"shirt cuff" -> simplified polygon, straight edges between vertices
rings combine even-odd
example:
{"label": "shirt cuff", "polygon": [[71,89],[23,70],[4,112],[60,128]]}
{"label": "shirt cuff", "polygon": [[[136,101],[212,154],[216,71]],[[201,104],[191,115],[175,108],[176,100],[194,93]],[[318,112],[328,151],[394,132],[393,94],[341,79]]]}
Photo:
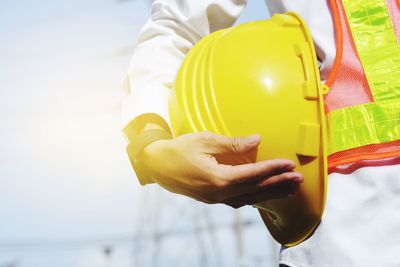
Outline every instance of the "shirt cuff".
{"label": "shirt cuff", "polygon": [[130,161],[138,179],[141,185],[149,184],[153,182],[150,172],[147,171],[145,166],[140,162],[141,154],[146,146],[156,141],[164,139],[172,139],[172,134],[164,130],[153,129],[151,130],[144,131],[134,137],[135,140],[127,145],[127,151]]}

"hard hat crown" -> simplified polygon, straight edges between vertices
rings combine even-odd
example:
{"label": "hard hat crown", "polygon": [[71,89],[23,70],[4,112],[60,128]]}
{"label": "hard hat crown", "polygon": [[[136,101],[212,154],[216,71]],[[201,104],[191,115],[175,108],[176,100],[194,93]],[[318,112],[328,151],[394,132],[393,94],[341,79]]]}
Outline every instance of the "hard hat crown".
{"label": "hard hat crown", "polygon": [[[322,100],[323,87],[321,83],[313,43],[305,24],[299,16],[293,13],[276,14],[269,20],[252,22],[215,32],[202,39],[188,54],[177,76],[170,102],[170,114],[173,130],[176,135],[192,132],[206,130],[229,136],[244,136],[256,133],[261,134],[261,140],[256,157],[257,161],[276,158],[287,158],[296,162],[297,170],[303,174],[305,181],[300,187],[300,194],[294,199],[276,199],[258,203],[257,207],[263,210],[262,215],[269,230],[277,241],[286,245],[295,245],[306,239],[315,229],[319,223],[325,205],[326,182],[325,124]],[[237,164],[253,161],[253,157],[249,156],[237,159]]]}

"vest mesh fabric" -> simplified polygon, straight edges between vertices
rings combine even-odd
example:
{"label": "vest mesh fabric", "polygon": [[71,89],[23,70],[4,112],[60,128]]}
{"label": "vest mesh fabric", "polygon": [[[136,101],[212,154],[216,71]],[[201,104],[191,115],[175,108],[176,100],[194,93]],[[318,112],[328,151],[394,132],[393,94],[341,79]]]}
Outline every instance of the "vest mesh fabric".
{"label": "vest mesh fabric", "polygon": [[[332,71],[327,80],[327,84],[330,88],[330,92],[325,97],[325,111],[327,114],[331,111],[352,106],[373,102],[373,99],[368,82],[356,50],[352,35],[348,23],[345,11],[341,0],[330,0],[331,9],[334,19],[336,38],[336,45],[337,53],[334,65]],[[400,156],[400,140],[390,142],[368,145],[339,152],[333,154],[328,157],[328,167],[330,172],[338,170],[337,166],[344,165],[350,166],[359,165],[366,166],[365,161],[369,161],[367,165],[381,165],[377,161],[388,158]],[[399,1],[393,0],[387,0],[387,4],[392,21],[398,40],[400,40],[400,20]]]}

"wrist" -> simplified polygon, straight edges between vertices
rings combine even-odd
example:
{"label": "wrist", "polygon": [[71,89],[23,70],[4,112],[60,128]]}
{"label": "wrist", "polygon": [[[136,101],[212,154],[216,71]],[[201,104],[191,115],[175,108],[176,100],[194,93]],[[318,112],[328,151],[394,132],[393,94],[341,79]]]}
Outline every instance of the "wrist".
{"label": "wrist", "polygon": [[128,143],[126,148],[130,161],[138,179],[141,185],[145,185],[154,182],[148,169],[142,162],[141,157],[143,150],[150,144],[159,140],[166,139],[172,139],[172,134],[169,130],[168,126],[162,118],[161,119],[162,121],[154,119],[154,116],[160,117],[158,115],[150,116],[146,116],[144,115],[139,117],[133,121],[124,128],[123,132]]}

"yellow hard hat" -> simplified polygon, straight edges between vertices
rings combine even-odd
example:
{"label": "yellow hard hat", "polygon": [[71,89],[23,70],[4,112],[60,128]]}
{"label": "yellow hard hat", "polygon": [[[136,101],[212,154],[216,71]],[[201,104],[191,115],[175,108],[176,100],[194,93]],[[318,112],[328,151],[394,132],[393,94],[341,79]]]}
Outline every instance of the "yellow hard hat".
{"label": "yellow hard hat", "polygon": [[[285,14],[277,14],[268,20],[252,22],[214,32],[201,40],[188,54],[177,76],[170,102],[170,119],[175,136],[193,132],[206,130],[228,136],[245,136],[256,133],[261,135],[256,161],[278,158],[292,159],[296,164],[296,170],[304,175],[304,181],[300,186],[299,194],[294,198],[273,199],[254,205],[260,209],[265,223],[273,237],[282,244],[289,246],[296,245],[309,237],[319,224],[325,204],[327,169],[325,142],[325,124],[322,95],[328,89],[321,84],[313,42],[304,21],[296,14],[290,12]],[[243,157],[240,163],[248,163],[252,159]]]}

